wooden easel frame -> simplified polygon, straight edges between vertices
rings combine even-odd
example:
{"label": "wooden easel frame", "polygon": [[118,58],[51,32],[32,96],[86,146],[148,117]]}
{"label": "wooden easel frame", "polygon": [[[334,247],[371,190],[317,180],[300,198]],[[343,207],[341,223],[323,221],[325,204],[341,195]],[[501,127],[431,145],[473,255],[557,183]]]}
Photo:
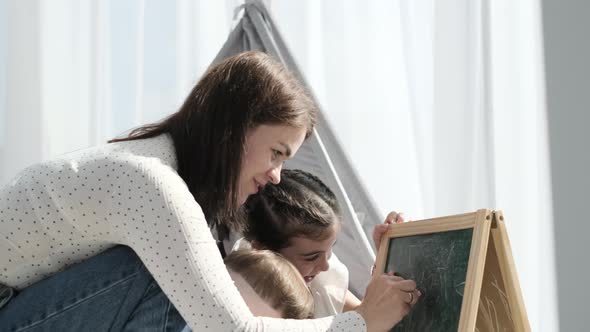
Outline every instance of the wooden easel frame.
{"label": "wooden easel frame", "polygon": [[494,211],[492,221],[491,234],[490,238],[494,248],[494,252],[498,259],[498,266],[501,273],[503,283],[507,298],[512,314],[512,320],[515,331],[523,331],[530,332],[530,327],[521,291],[519,282],[506,227],[504,221],[504,217],[502,211]]}
{"label": "wooden easel frame", "polygon": [[[458,331],[462,332],[473,331],[489,331],[482,322],[478,322],[478,312],[481,298],[487,298],[486,293],[482,294],[482,284],[487,263],[491,264],[487,268],[498,270],[501,277],[501,291],[505,292],[511,315],[508,320],[503,320],[499,323],[513,327],[513,331],[530,331],[528,320],[521,293],[502,212],[485,209],[481,209],[477,212],[392,225],[387,233],[382,237],[376,261],[376,273],[383,273],[386,265],[389,248],[390,239],[401,237],[435,233],[455,230],[472,229],[472,238],[459,322]],[[497,267],[491,265],[497,258]],[[490,259],[486,259],[489,255]]]}

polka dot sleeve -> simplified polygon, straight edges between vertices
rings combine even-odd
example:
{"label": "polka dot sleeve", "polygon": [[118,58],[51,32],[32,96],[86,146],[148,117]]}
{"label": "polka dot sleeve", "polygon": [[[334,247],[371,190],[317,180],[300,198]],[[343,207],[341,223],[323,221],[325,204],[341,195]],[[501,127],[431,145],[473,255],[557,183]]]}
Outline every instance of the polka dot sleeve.
{"label": "polka dot sleeve", "polygon": [[[254,317],[239,294],[224,266],[223,261],[200,208],[184,183],[174,170],[155,159],[123,160],[110,165],[123,178],[105,177],[101,181],[105,187],[114,188],[100,204],[108,209],[99,208],[88,213],[109,223],[112,240],[129,246],[137,253],[163,290],[194,331],[365,331],[364,321],[358,313],[352,312],[333,317],[311,320],[286,320]],[[99,211],[107,211],[99,216],[95,214]]]}

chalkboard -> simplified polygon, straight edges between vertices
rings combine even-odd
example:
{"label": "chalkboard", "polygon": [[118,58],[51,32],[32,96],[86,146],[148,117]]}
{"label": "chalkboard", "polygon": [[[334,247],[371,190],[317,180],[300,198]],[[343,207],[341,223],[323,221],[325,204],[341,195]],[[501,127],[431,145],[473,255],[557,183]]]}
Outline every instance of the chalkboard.
{"label": "chalkboard", "polygon": [[408,315],[391,330],[395,332],[420,331],[500,332],[517,331],[531,332],[519,285],[502,212],[482,209],[471,213],[391,225],[381,241],[376,262],[375,273],[383,273],[392,271],[404,278],[414,280],[422,294]]}
{"label": "chalkboard", "polygon": [[390,239],[385,272],[392,271],[407,279],[415,280],[418,288],[423,294],[421,298],[411,311],[392,331],[398,332],[421,331],[457,331],[460,317],[473,231],[472,229],[463,229],[430,234],[399,237]]}

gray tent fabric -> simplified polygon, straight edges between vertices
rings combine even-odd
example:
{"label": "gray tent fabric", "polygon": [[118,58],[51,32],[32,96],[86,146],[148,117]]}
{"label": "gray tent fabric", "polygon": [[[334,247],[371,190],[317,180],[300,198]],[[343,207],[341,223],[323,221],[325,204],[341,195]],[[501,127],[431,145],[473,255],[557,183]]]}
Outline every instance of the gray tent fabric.
{"label": "gray tent fabric", "polygon": [[[343,151],[340,144],[321,111],[314,134],[304,144],[294,158],[286,163],[285,167],[303,169],[317,176],[333,190],[337,197],[342,209],[342,231],[335,246],[334,251],[340,260],[348,267],[350,274],[350,282],[349,289],[358,296],[362,296],[370,278],[370,269],[376,257],[369,239],[374,225],[383,221],[370,197]],[[266,52],[280,61],[311,91],[285,44],[268,12],[260,0],[248,0],[236,10],[243,11],[243,16],[229,36],[226,42],[214,60],[213,65],[228,57],[244,51],[255,50]]]}

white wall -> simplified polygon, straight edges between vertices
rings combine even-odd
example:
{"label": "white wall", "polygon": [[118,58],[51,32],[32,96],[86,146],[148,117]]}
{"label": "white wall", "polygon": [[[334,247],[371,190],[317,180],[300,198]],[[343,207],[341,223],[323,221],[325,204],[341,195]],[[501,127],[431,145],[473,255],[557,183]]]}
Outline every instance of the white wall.
{"label": "white wall", "polygon": [[586,214],[590,205],[589,193],[590,183],[590,90],[590,40],[588,36],[590,29],[590,1],[543,0],[543,14],[548,111],[554,211],[555,219],[555,235],[560,331],[587,331],[590,327],[589,285],[590,279],[590,220]]}

